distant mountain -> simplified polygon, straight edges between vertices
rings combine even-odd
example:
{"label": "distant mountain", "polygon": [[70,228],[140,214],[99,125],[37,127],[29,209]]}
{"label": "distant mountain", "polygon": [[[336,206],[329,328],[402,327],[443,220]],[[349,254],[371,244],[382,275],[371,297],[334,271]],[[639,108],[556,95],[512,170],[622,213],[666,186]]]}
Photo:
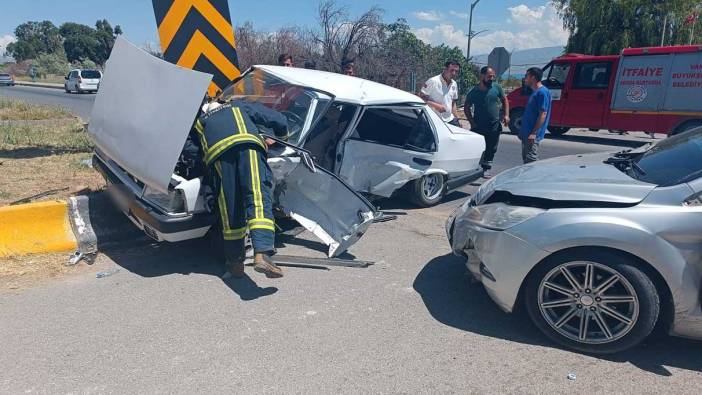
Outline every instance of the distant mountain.
{"label": "distant mountain", "polygon": [[[514,76],[519,77],[523,76],[528,68],[534,66],[542,67],[547,64],[550,60],[563,54],[564,52],[564,47],[560,46],[553,47],[536,48],[524,50],[516,51],[512,52],[511,61],[512,66],[509,72]],[[473,57],[473,62],[482,66],[483,65],[487,64],[489,54],[482,54]],[[508,76],[506,71],[504,77]]]}

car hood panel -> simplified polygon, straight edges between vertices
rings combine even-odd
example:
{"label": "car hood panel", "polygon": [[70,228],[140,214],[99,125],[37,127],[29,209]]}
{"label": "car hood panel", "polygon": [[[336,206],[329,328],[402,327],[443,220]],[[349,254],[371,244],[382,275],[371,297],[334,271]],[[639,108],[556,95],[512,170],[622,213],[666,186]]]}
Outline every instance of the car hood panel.
{"label": "car hood panel", "polygon": [[88,131],[96,146],[123,168],[146,184],[162,192],[166,192],[174,169],[211,79],[211,75],[183,68],[161,60],[143,51],[119,36],[107,64],[93,108]]}
{"label": "car hood panel", "polygon": [[612,155],[599,153],[597,154],[566,156],[541,161],[507,170],[486,183],[481,189],[475,199],[480,205],[496,191],[505,191],[513,195],[564,201],[584,201],[634,204],[643,200],[656,186],[633,179],[613,166],[602,162]]}

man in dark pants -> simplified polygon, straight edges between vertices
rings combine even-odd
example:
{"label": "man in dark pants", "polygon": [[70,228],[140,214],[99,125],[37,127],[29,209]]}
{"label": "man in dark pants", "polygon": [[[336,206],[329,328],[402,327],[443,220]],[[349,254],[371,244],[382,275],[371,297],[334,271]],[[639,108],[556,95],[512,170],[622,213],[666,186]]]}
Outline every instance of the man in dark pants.
{"label": "man in dark pants", "polygon": [[223,239],[227,270],[234,277],[240,278],[244,276],[245,238],[248,230],[254,250],[254,270],[265,274],[269,277],[282,277],[283,271],[269,258],[274,252],[275,227],[272,209],[272,192],[273,180],[272,173],[267,163],[267,143],[259,133],[257,124],[274,130],[277,137],[287,138],[287,121],[283,115],[262,105],[240,101],[233,101],[225,104],[212,103],[208,106],[208,110],[195,121],[194,129],[201,149],[204,155],[203,160],[217,195],[217,200]]}
{"label": "man in dark pants", "polygon": [[[484,177],[489,178],[488,172],[492,167],[492,163],[497,150],[502,129],[501,121],[507,126],[509,122],[509,102],[501,86],[494,82],[496,75],[494,70],[489,66],[485,66],[480,71],[480,80],[479,84],[470,90],[466,97],[464,108],[465,115],[471,126],[471,129],[485,137],[486,148],[482,155],[480,163],[485,172]],[[503,108],[503,115],[500,120],[500,109]],[[473,107],[473,114],[471,114],[471,107]]]}

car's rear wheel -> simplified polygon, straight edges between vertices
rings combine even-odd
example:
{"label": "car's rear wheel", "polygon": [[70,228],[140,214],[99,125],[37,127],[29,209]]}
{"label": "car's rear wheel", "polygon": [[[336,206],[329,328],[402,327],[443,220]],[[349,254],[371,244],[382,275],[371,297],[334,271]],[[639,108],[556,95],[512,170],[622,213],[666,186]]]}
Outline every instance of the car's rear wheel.
{"label": "car's rear wheel", "polygon": [[549,126],[548,129],[549,133],[554,136],[561,136],[567,133],[570,129],[569,127]]}
{"label": "car's rear wheel", "polygon": [[411,202],[421,207],[430,207],[436,205],[443,199],[446,188],[444,174],[435,173],[433,174],[425,175],[419,179],[413,181],[409,189],[409,198]]}
{"label": "car's rear wheel", "polygon": [[647,275],[633,265],[630,257],[606,251],[595,251],[586,253],[566,253],[544,262],[528,278],[525,291],[525,303],[530,317],[535,324],[547,337],[564,346],[587,353],[615,353],[635,346],[647,337],[655,327],[660,311],[660,300],[655,286]]}
{"label": "car's rear wheel", "polygon": [[524,112],[523,108],[515,108],[510,111],[510,118],[509,127],[510,131],[514,134],[518,134],[521,127],[522,119]]}

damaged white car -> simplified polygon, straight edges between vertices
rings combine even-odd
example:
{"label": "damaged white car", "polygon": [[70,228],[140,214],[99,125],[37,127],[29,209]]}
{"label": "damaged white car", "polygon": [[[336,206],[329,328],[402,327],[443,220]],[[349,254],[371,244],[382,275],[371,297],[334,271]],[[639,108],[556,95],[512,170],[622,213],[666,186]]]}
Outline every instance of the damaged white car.
{"label": "damaged white car", "polygon": [[[338,256],[361,237],[379,213],[359,192],[386,198],[399,190],[407,190],[420,205],[431,205],[439,202],[448,188],[473,180],[482,174],[478,162],[484,147],[484,138],[473,133],[446,125],[416,96],[377,83],[326,72],[256,65],[223,92],[220,100],[238,99],[261,103],[287,117],[292,146],[282,146],[269,152],[269,164],[275,177],[274,204],[277,214],[291,218],[312,232],[329,246],[329,256]],[[88,130],[96,145],[94,164],[107,181],[119,207],[145,233],[160,241],[180,241],[205,236],[216,220],[213,210],[214,195],[199,177],[189,177],[186,163],[179,161],[182,149],[212,75],[182,68],[153,57],[120,38],[116,43],[105,70],[100,92],[96,98]]]}
{"label": "damaged white car", "polygon": [[356,190],[370,197],[389,197],[397,193],[403,194],[418,206],[426,207],[438,204],[448,191],[481,177],[480,157],[485,148],[484,138],[477,134],[445,123],[419,97],[401,90],[363,79],[320,71],[274,66],[254,66],[221,95],[223,99],[239,98],[261,102],[284,113],[293,127],[291,142],[309,151],[318,165],[337,175]]}

